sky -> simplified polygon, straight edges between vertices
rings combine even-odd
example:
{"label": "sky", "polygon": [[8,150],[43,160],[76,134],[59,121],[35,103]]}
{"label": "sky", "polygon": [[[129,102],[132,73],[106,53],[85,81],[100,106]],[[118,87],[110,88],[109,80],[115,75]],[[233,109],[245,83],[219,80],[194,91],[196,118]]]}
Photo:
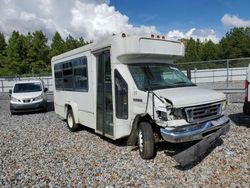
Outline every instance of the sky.
{"label": "sky", "polygon": [[11,35],[12,31],[16,30],[24,34],[38,30],[42,30],[50,40],[57,30],[65,39],[69,34],[77,38],[82,37],[86,40],[97,40],[115,34],[119,34],[123,32],[132,35],[144,35],[149,36],[152,34],[163,35],[170,39],[191,38],[203,40],[211,40],[217,43],[232,27],[250,27],[250,0],[160,0],[156,1],[148,0],[0,0],[0,32],[3,32],[7,38]]}

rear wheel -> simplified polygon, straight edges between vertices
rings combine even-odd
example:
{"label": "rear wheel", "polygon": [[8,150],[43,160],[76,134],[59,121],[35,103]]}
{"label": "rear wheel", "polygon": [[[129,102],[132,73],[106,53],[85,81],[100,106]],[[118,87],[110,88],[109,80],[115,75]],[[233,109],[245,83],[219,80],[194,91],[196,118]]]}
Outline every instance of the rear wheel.
{"label": "rear wheel", "polygon": [[150,124],[146,122],[142,122],[139,124],[138,137],[138,143],[140,156],[144,159],[152,159],[155,155],[155,145],[153,132],[152,128]]}
{"label": "rear wheel", "polygon": [[75,123],[75,122],[72,109],[69,109],[67,112],[67,123],[69,130],[73,132],[77,130],[79,127],[79,125]]}

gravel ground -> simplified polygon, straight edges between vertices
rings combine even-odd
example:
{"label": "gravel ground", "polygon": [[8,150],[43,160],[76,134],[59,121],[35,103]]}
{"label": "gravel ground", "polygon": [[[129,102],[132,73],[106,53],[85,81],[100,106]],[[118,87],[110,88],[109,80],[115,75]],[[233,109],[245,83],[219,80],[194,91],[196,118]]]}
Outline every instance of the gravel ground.
{"label": "gravel ground", "polygon": [[250,169],[250,118],[242,113],[242,103],[233,103],[229,105],[226,112],[231,119],[231,130],[227,135],[222,137],[223,143],[218,143],[216,147],[196,163],[186,168],[179,168],[171,155],[186,146],[180,145],[172,145],[164,143],[157,145],[157,156],[152,160],[141,160],[137,147],[128,147],[124,145],[124,140],[112,141],[102,138],[89,129],[84,128],[80,131],[73,133],[69,132],[64,121],[63,121],[52,111],[45,113],[28,114],[11,116],[9,112],[9,100],[0,100],[0,187],[81,187],[85,186],[90,187],[96,187],[113,186],[122,187],[126,186],[135,187],[249,187]]}

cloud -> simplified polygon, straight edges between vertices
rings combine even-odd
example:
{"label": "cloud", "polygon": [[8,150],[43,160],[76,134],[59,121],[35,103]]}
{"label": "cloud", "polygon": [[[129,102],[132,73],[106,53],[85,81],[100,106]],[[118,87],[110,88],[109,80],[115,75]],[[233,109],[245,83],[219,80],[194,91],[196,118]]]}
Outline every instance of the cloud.
{"label": "cloud", "polygon": [[218,43],[220,39],[217,37],[216,32],[212,29],[200,29],[192,28],[186,32],[183,32],[179,30],[175,30],[169,31],[166,35],[168,38],[177,40],[180,39],[184,38],[187,39],[193,38],[194,39],[200,39],[202,41],[208,40],[212,40],[213,42]]}
{"label": "cloud", "polygon": [[235,15],[226,14],[221,18],[221,22],[226,26],[233,27],[250,27],[250,20],[245,20]]}
{"label": "cloud", "polygon": [[98,38],[112,35],[113,33],[117,34],[123,32],[131,34],[144,35],[149,35],[152,33],[159,33],[154,26],[145,26],[135,27],[129,23],[129,19],[126,15],[122,15],[120,12],[115,10],[115,7],[104,4],[97,5],[93,4],[89,4],[78,1],[77,0],[71,12],[72,16],[71,24],[73,31],[71,32],[80,33],[82,30],[88,38]]}
{"label": "cloud", "polygon": [[[85,40],[95,40],[109,36],[111,36],[113,33],[118,34],[124,32],[128,34],[139,35],[161,34],[154,25],[148,26],[144,25],[136,26],[132,25],[129,20],[129,17],[116,10],[114,6],[111,6],[109,0],[69,0],[65,1],[57,0],[27,0],[23,1],[17,0],[0,0],[0,32],[4,32],[7,37],[11,35],[12,31],[16,30],[24,34],[37,30],[41,30],[46,33],[47,36],[50,40],[57,30],[65,39],[70,33],[74,37],[78,37],[82,36]],[[215,42],[219,41],[218,37],[213,29],[199,29],[193,28],[186,32],[178,30],[169,31],[166,36],[173,39],[188,38],[192,37],[195,38],[199,38],[203,41],[206,39],[210,39]]]}
{"label": "cloud", "polygon": [[0,0],[1,7],[0,8],[0,31],[10,36],[13,30],[17,30],[25,34],[37,30],[41,30],[45,32],[50,39],[57,30],[65,38],[69,33],[75,37],[83,36],[86,40],[93,40],[104,37],[111,36],[113,33],[118,34],[125,31],[127,34],[148,35],[152,33],[159,33],[154,26],[143,26],[136,27],[129,23],[129,18],[116,10],[114,6],[110,6],[109,0],[69,0],[65,1],[57,0],[31,0],[27,1],[11,0]]}

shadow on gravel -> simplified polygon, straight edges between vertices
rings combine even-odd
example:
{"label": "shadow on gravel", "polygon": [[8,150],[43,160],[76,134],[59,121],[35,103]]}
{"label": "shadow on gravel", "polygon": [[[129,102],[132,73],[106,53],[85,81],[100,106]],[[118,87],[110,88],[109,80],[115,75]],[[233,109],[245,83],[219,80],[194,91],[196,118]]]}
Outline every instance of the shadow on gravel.
{"label": "shadow on gravel", "polygon": [[48,103],[47,101],[47,112],[54,111],[54,102],[53,101],[49,101]]}
{"label": "shadow on gravel", "polygon": [[157,144],[156,146],[156,150],[159,151],[165,151],[164,153],[168,156],[172,157],[173,158],[177,161],[178,159],[178,157],[182,157],[184,159],[183,163],[180,163],[174,167],[177,169],[183,171],[191,169],[195,166],[197,165],[209,155],[216,147],[221,145],[223,144],[223,140],[221,138],[217,138],[212,142],[206,150],[202,151],[202,147],[200,150],[197,150],[202,152],[200,153],[194,153],[192,150],[191,153],[187,150],[195,146],[199,141],[195,141],[186,143],[182,143],[174,144],[166,142],[162,142]]}
{"label": "shadow on gravel", "polygon": [[[220,137],[205,143],[206,144],[199,145],[200,141],[194,141],[186,143],[177,143],[175,144],[164,141],[156,143],[155,147],[157,156],[157,152],[164,151],[165,154],[175,159],[178,165],[175,166],[176,169],[184,171],[187,170],[191,169],[195,166],[197,165],[211,153],[216,147],[222,145],[223,141]],[[108,142],[115,145],[119,147],[130,147],[128,146],[127,145],[127,138],[122,138],[117,140],[113,140],[96,133],[94,130],[85,126],[80,126],[77,132],[82,131],[86,131],[91,134],[93,134],[101,138],[104,142]],[[139,149],[138,146],[132,146],[131,149],[131,153],[132,151],[136,151]],[[182,158],[185,160],[182,162]],[[191,153],[190,151],[191,148]],[[178,159],[179,156],[179,161]]]}
{"label": "shadow on gravel", "polygon": [[250,128],[250,115],[247,115],[243,113],[234,113],[236,114],[231,114],[228,116],[231,120],[232,121],[236,124],[234,125],[240,126],[244,126],[248,128]]}
{"label": "shadow on gravel", "polygon": [[115,145],[119,147],[127,147],[127,138],[122,138],[117,140],[113,140],[107,137],[104,137],[104,136],[97,133],[96,133],[94,129],[84,126],[80,126],[78,130],[76,132],[82,131],[86,131],[91,134],[93,134],[99,137],[103,140],[110,143]]}

